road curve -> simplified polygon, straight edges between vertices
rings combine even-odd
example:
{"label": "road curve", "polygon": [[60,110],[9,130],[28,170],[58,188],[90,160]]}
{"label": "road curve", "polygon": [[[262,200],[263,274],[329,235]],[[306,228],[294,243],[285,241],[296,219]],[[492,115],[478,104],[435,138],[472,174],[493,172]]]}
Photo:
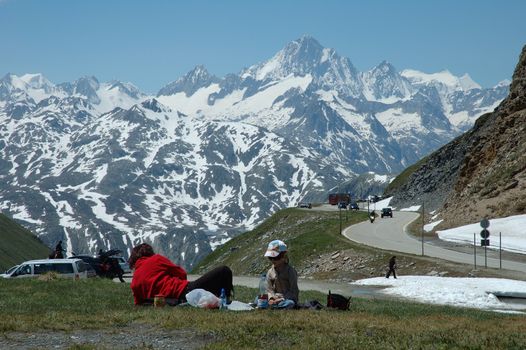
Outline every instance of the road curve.
{"label": "road curve", "polygon": [[[397,211],[393,213],[393,218],[377,218],[372,224],[368,221],[353,225],[345,229],[342,233],[345,237],[352,241],[362,244],[386,250],[418,255],[422,255],[422,245],[421,240],[409,236],[406,231],[406,226],[419,217],[419,213],[409,212],[401,212]],[[426,244],[424,238],[424,256],[438,258],[459,263],[470,264],[474,264],[474,258],[473,254],[463,253],[429,244]],[[502,269],[526,272],[526,264],[508,260],[502,260]],[[487,257],[487,267],[499,268],[499,259]],[[477,254],[477,266],[484,264],[484,255]]]}

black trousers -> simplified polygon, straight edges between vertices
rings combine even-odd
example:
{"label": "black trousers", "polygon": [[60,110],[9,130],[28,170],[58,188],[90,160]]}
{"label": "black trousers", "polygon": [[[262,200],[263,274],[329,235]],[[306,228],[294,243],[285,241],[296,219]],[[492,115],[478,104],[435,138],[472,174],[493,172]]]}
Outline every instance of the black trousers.
{"label": "black trousers", "polygon": [[194,281],[189,282],[187,286],[186,290],[183,295],[195,289],[203,289],[208,291],[219,297],[221,292],[221,289],[224,288],[226,293],[227,298],[230,298],[233,288],[233,276],[232,272],[230,268],[226,266],[220,266],[206,273]]}
{"label": "black trousers", "polygon": [[386,275],[386,278],[390,278],[389,277],[391,273],[392,272],[395,279],[397,278],[396,273],[394,268],[389,268],[389,270]]}

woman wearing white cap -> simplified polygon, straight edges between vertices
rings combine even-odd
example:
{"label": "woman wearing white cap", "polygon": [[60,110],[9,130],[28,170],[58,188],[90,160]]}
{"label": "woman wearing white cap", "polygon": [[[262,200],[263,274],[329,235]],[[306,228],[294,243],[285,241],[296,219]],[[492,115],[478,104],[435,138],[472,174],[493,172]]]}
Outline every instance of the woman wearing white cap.
{"label": "woman wearing white cap", "polygon": [[299,291],[297,281],[298,279],[296,270],[288,263],[287,250],[286,244],[280,240],[274,240],[268,244],[267,250],[264,256],[269,258],[273,266],[268,270],[266,279],[267,285],[267,290],[269,301],[269,305],[273,308],[287,309],[294,308],[298,302]]}

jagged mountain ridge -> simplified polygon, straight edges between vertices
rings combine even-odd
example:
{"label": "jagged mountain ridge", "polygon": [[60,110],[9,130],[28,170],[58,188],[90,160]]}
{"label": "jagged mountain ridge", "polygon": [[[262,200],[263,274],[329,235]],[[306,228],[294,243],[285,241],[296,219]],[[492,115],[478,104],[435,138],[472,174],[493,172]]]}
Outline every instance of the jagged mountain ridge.
{"label": "jagged mountain ridge", "polygon": [[[334,50],[324,48],[312,37],[304,37],[289,44],[272,58],[267,61],[244,70],[237,76],[230,75],[215,83],[207,79],[196,94],[188,96],[185,91],[171,89],[168,95],[164,89],[157,95],[160,101],[187,114],[214,120],[240,121],[268,128],[272,131],[290,138],[300,139],[310,147],[324,148],[326,154],[335,154],[336,161],[352,171],[357,168],[356,164],[365,164],[357,173],[369,170],[381,173],[397,172],[448,141],[454,136],[459,135],[466,125],[471,126],[478,115],[493,109],[507,92],[505,85],[483,90],[467,76],[457,78],[450,74],[427,75],[413,71],[406,77],[385,61],[368,72],[359,73],[349,60],[338,55]],[[403,144],[402,149],[391,147],[371,151],[371,146],[366,144],[370,135],[389,135],[396,144]],[[304,141],[306,133],[296,125],[308,125],[313,115],[318,123],[313,127],[323,138],[316,135],[317,142]],[[341,144],[362,143],[362,148],[348,156],[340,154]],[[329,118],[330,122],[324,125],[317,116]],[[372,153],[381,153],[380,158],[363,156]],[[381,148],[384,142],[369,140]],[[188,76],[184,80],[199,80]],[[486,99],[480,99],[483,94],[489,95]],[[392,160],[386,162],[381,158],[388,158]]]}
{"label": "jagged mountain ridge", "polygon": [[386,193],[394,196],[391,204],[398,206],[425,203],[429,211],[436,210],[434,220],[443,220],[436,229],[448,228],[476,222],[486,217],[493,218],[526,213],[526,133],[526,46],[522,50],[519,60],[514,72],[509,94],[493,112],[481,116],[471,130],[444,146],[426,158],[408,178],[404,184]]}
{"label": "jagged mountain ridge", "polygon": [[[237,232],[250,228],[278,209],[296,204],[300,200],[324,199],[331,188],[364,172],[395,173],[443,144],[461,130],[449,120],[450,101],[463,101],[456,109],[476,115],[472,109],[462,110],[462,105],[487,110],[507,87],[463,90],[458,87],[436,88],[436,81],[414,84],[385,61],[369,72],[358,72],[351,62],[308,36],[291,43],[268,61],[222,78],[215,77],[200,66],[160,90],[157,97],[146,96],[131,84],[118,82],[100,83],[95,77],[84,77],[74,82],[54,85],[41,75],[7,76],[0,80],[0,208],[27,225],[50,245],[59,239],[65,240],[70,251],[95,253],[99,248],[129,248],[140,241],[149,240],[162,252],[189,268],[215,246]],[[487,104],[472,100],[478,93],[487,95]]]}

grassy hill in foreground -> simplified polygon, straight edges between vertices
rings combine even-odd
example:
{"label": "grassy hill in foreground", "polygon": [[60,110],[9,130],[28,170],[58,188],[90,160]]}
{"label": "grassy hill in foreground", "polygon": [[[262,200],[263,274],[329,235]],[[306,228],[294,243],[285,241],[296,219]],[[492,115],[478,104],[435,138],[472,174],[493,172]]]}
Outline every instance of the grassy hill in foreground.
{"label": "grassy hill in foreground", "polygon": [[0,213],[0,271],[3,271],[12,266],[27,260],[43,258],[47,258],[50,252],[50,248],[45,245],[35,236],[29,231],[18,224],[11,219]]}
{"label": "grassy hill in foreground", "polygon": [[[78,281],[61,279],[44,281],[27,279],[11,280],[0,279],[0,308],[3,316],[0,320],[0,349],[16,348],[41,349],[47,348],[76,349],[143,349],[166,348],[241,349],[526,349],[526,316],[514,314],[505,314],[469,309],[413,303],[404,301],[354,298],[349,311],[309,310],[226,312],[188,307],[171,307],[159,308],[134,306],[129,285],[96,278]],[[257,290],[236,285],[236,300],[244,302],[251,301]],[[325,294],[301,292],[301,301],[316,299],[322,301]]]}

